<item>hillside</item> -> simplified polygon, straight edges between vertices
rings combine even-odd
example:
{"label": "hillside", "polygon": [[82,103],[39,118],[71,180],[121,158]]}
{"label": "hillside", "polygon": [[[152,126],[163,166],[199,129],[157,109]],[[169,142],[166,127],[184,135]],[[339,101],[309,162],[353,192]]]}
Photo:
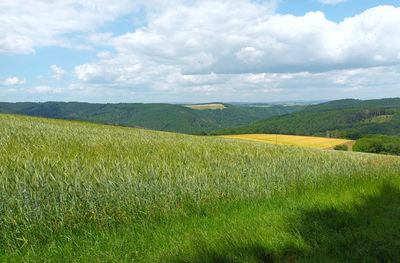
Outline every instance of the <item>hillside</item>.
{"label": "hillside", "polygon": [[391,99],[369,100],[358,100],[350,99],[333,101],[316,105],[311,105],[300,111],[280,116],[274,116],[240,127],[220,130],[213,133],[217,135],[231,134],[271,133],[320,136],[337,137],[356,139],[368,134],[374,134],[378,133],[382,134],[393,135],[400,134],[400,98],[393,98]]}
{"label": "hillside", "polygon": [[224,139],[214,137],[194,136],[80,122],[0,114],[0,262],[271,262],[395,262],[400,256],[400,227],[398,223],[400,200],[400,158],[359,153],[328,151]]}
{"label": "hillside", "polygon": [[239,126],[247,124],[266,117],[289,113],[305,107],[301,105],[286,106],[280,105],[272,105],[269,107],[257,107],[237,106],[225,104],[223,109],[209,109],[203,110],[193,109],[183,105],[169,104],[95,104],[72,102],[68,103],[60,102],[48,102],[44,103],[0,103],[0,113],[8,113],[55,118],[87,121],[105,124],[109,124],[134,127],[139,127],[156,130],[187,133],[197,133],[208,132],[219,129]]}

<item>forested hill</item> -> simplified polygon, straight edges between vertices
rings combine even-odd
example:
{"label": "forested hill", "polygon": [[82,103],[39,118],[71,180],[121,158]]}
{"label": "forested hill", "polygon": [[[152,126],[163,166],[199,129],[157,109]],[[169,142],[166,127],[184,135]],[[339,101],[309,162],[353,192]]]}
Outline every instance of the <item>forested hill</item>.
{"label": "forested hill", "polygon": [[224,104],[222,109],[207,109],[199,110],[175,104],[143,104],[139,103],[129,104],[96,104],[72,102],[67,103],[63,102],[48,102],[44,103],[0,103],[0,112],[44,117],[86,121],[108,124],[135,127],[139,127],[156,130],[189,133],[199,133],[210,132],[219,129],[239,126],[248,124],[257,120],[276,115],[285,114],[302,109],[306,106],[298,105],[287,106],[279,105],[272,105],[265,107],[236,106],[228,104]]}
{"label": "forested hill", "polygon": [[257,121],[248,125],[235,128],[225,129],[214,132],[215,135],[230,134],[263,133],[274,133],[318,136],[339,137],[353,139],[357,139],[367,134],[379,134],[396,135],[400,134],[400,98],[388,98],[390,99],[368,100],[359,100],[349,99],[333,101],[316,105],[312,105],[300,111],[280,116],[276,116]]}

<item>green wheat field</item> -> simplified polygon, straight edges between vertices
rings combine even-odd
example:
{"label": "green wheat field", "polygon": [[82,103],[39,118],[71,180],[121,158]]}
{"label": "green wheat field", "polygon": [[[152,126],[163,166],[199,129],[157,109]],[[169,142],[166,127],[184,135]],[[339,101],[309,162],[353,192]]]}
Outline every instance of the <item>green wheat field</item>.
{"label": "green wheat field", "polygon": [[396,262],[400,257],[400,159],[395,157],[274,145],[213,137],[204,137],[68,121],[0,114],[0,262]]}

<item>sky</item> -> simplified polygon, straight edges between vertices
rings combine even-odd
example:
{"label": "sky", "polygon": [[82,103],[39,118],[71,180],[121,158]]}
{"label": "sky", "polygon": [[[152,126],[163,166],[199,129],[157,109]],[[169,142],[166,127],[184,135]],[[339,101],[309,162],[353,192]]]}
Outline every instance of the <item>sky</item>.
{"label": "sky", "polygon": [[104,103],[135,102],[167,102],[171,103],[188,102],[264,102],[330,100],[347,98],[370,99],[400,96],[400,1],[345,0],[161,0],[0,0],[0,101],[9,102],[79,101]]}

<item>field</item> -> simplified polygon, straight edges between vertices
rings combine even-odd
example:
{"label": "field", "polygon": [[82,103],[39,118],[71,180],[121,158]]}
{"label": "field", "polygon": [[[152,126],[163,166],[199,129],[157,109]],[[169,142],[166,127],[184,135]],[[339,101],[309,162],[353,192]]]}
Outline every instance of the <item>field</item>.
{"label": "field", "polygon": [[224,138],[237,139],[244,140],[262,142],[271,144],[286,145],[293,146],[306,147],[320,149],[331,149],[338,145],[350,145],[354,144],[354,141],[350,140],[331,138],[316,137],[306,136],[284,135],[270,134],[242,134],[240,135],[234,135],[218,136]]}
{"label": "field", "polygon": [[197,110],[205,110],[209,109],[214,110],[220,109],[221,110],[225,108],[226,107],[222,104],[199,104],[197,105],[185,105],[185,107],[186,107]]}
{"label": "field", "polygon": [[400,256],[400,209],[400,159],[396,157],[283,146],[205,136],[194,136],[78,122],[0,114],[0,262],[255,262],[396,262]]}

